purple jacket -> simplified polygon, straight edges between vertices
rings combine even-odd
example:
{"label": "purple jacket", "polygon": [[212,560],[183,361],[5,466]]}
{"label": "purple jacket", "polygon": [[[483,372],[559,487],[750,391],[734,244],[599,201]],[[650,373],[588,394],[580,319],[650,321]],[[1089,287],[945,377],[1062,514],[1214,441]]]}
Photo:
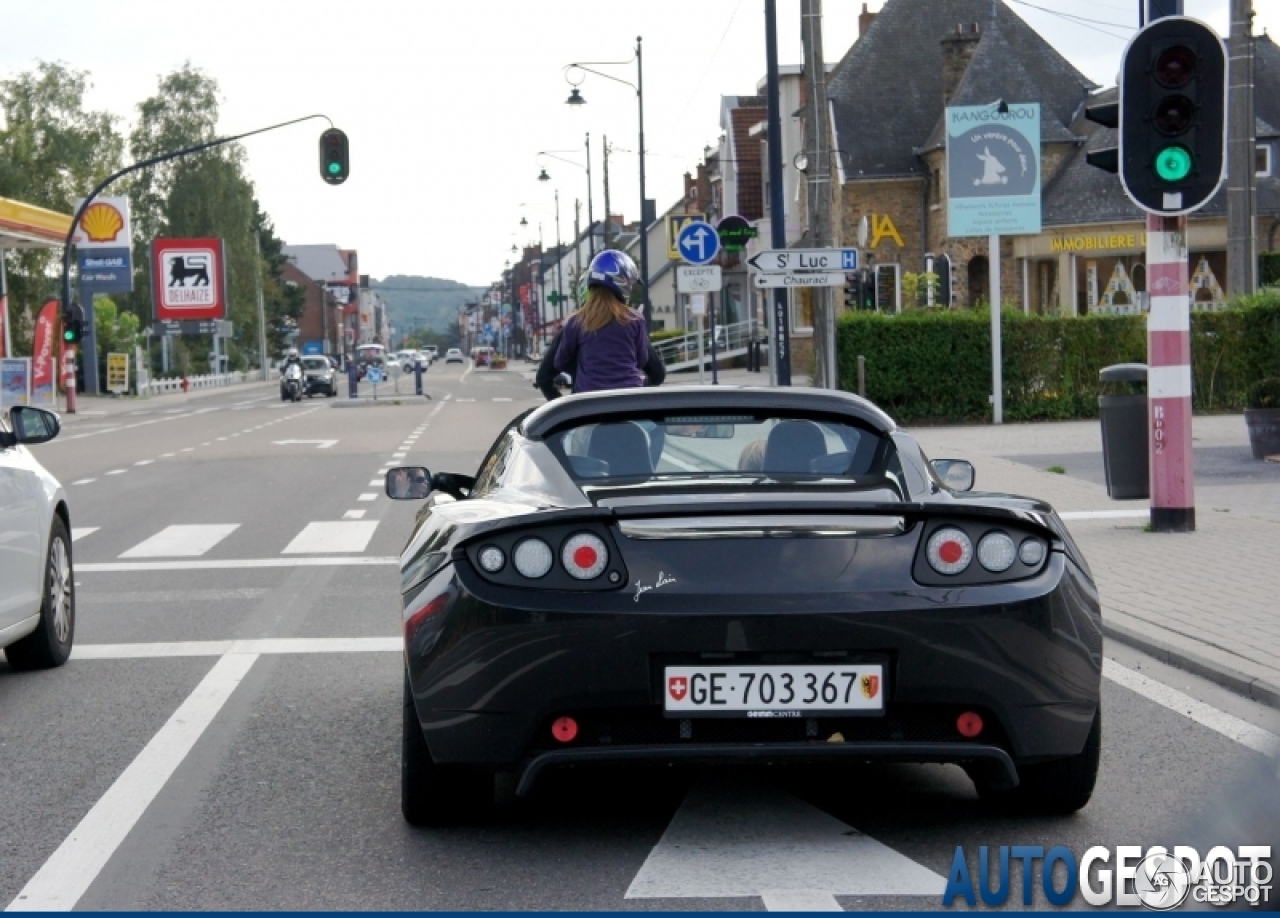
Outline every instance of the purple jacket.
{"label": "purple jacket", "polygon": [[637,316],[634,320],[626,323],[611,323],[595,333],[584,334],[576,316],[567,321],[553,362],[557,371],[562,371],[577,364],[572,384],[574,393],[624,388],[641,387],[645,380],[642,369],[648,360],[649,351],[647,327],[642,317]]}

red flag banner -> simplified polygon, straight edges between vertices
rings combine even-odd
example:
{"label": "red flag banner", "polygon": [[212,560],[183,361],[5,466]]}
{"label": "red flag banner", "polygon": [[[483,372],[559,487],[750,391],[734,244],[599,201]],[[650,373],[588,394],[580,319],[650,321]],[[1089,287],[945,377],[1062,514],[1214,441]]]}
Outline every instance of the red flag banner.
{"label": "red flag banner", "polygon": [[49,300],[41,309],[36,320],[32,352],[32,404],[53,404],[55,400],[55,375],[56,369],[53,356],[53,346],[59,307],[58,300]]}

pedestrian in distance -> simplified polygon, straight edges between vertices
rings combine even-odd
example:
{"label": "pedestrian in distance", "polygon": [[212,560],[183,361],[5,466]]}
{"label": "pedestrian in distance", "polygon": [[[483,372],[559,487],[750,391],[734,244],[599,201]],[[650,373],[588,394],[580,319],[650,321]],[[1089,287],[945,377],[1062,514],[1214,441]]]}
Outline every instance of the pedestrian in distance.
{"label": "pedestrian in distance", "polygon": [[606,249],[593,258],[586,277],[587,290],[585,299],[580,308],[566,323],[554,352],[553,367],[556,372],[573,372],[573,393],[640,387],[646,383],[644,368],[650,359],[647,327],[644,318],[627,305],[639,281],[639,274],[633,261],[625,253]]}

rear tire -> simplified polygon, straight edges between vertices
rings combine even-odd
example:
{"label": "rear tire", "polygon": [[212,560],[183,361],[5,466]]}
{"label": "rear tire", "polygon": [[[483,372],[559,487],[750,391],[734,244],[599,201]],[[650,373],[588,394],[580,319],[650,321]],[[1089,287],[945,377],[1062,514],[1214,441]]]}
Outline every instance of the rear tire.
{"label": "rear tire", "polygon": [[457,825],[479,821],[491,813],[494,806],[494,779],[490,773],[468,770],[458,766],[441,766],[432,761],[417,714],[407,673],[405,678],[402,720],[401,807],[404,819],[410,824],[418,827]]}
{"label": "rear tire", "polygon": [[1094,789],[1100,764],[1101,744],[1101,710],[1099,706],[1082,752],[1077,755],[1018,768],[1019,786],[1011,789],[997,789],[979,777],[973,776],[980,798],[998,810],[1017,815],[1068,815],[1082,809],[1089,801]]}
{"label": "rear tire", "polygon": [[69,534],[61,518],[55,514],[53,521],[46,560],[42,603],[40,609],[40,621],[35,631],[4,649],[5,655],[10,665],[17,670],[45,669],[60,666],[69,659],[74,639],[75,613],[75,592]]}

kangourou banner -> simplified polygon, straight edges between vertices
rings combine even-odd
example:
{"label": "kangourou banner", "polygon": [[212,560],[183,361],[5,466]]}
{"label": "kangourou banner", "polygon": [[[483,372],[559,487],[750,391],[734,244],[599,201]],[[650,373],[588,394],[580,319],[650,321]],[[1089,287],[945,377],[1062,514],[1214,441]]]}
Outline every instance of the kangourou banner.
{"label": "kangourou banner", "polygon": [[54,357],[54,342],[60,303],[56,300],[49,300],[42,308],[37,316],[33,339],[32,354],[31,405],[51,408],[56,405],[56,363]]}
{"label": "kangourou banner", "polygon": [[948,107],[945,112],[946,132],[948,234],[953,237],[1036,234],[1041,233],[1040,104],[1009,104],[1007,112],[998,112],[996,105]]}

